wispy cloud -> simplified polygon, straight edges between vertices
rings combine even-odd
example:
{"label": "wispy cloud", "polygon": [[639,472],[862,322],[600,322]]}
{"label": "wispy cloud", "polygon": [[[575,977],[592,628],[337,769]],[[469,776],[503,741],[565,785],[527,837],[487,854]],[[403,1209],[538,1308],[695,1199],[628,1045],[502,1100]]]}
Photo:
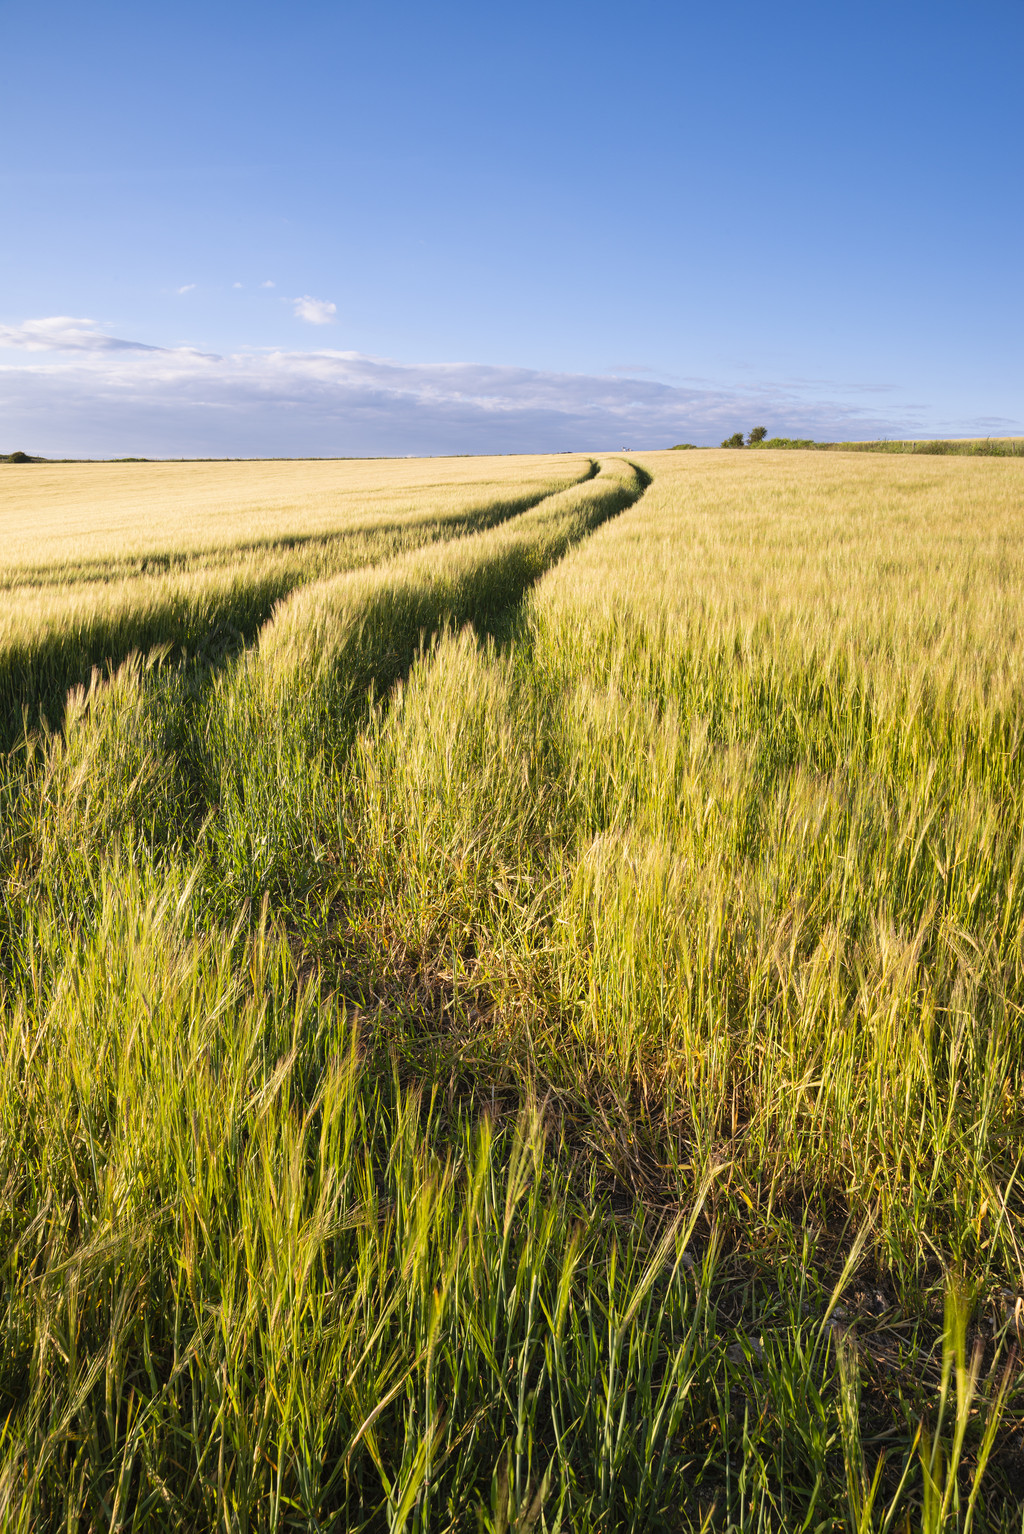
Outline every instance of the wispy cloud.
{"label": "wispy cloud", "polygon": [[270,280],[266,280],[261,283],[261,287],[265,289],[271,289],[275,287],[274,281]]}
{"label": "wispy cloud", "polygon": [[586,375],[472,363],[409,364],[334,349],[249,351],[220,357],[181,348],[147,347],[100,333],[94,322],[57,317],[0,329],[0,344],[54,355],[0,365],[0,415],[6,444],[49,455],[231,456],[507,452],[664,447],[678,441],[716,442],[731,432],[763,421],[773,433],[823,439],[920,434],[932,428],[921,406],[887,414],[791,386],[766,384],[742,390],[606,375]]}
{"label": "wispy cloud", "polygon": [[0,347],[12,347],[33,351],[73,351],[102,352],[120,351],[157,352],[159,348],[114,337],[101,331],[94,319],[54,316],[24,322],[15,326],[0,325]]}
{"label": "wispy cloud", "polygon": [[962,424],[968,431],[974,431],[981,435],[1010,435],[1021,429],[1021,423],[1012,418],[1001,416],[982,416],[969,418]]}
{"label": "wispy cloud", "polygon": [[634,363],[613,364],[608,370],[612,375],[631,376],[647,375],[664,376],[664,370],[653,365]]}
{"label": "wispy cloud", "polygon": [[189,283],[179,287],[175,290],[178,295],[183,295],[195,290],[197,284],[193,283]]}
{"label": "wispy cloud", "polygon": [[308,323],[322,325],[333,323],[337,311],[336,306],[333,302],[314,298],[307,295],[292,301],[296,317]]}

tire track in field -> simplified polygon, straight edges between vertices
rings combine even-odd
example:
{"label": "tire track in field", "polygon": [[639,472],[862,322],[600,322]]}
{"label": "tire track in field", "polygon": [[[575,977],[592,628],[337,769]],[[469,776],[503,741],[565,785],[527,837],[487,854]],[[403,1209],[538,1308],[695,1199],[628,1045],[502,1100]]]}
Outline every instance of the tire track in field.
{"label": "tire track in field", "polygon": [[418,654],[441,633],[469,625],[488,635],[504,629],[534,583],[573,547],[607,521],[637,503],[652,479],[640,466],[617,457],[604,460],[594,478],[549,496],[520,517],[491,530],[424,549],[389,563],[304,587],[285,601],[238,667],[220,678],[205,729],[206,751],[199,802],[218,809],[214,831],[224,874],[236,894],[254,895],[276,883],[303,837],[308,782],[321,755],[346,750],[376,696],[381,697],[406,676]]}
{"label": "tire track in field", "polygon": [[373,687],[379,695],[406,673],[416,653],[439,632],[468,625],[490,634],[520,605],[530,587],[578,542],[640,499],[651,478],[628,460],[611,457],[588,482],[554,493],[511,522],[461,539],[436,544],[375,567],[306,586],[289,598],[262,632],[253,659],[262,684],[283,712],[320,691],[338,720]]}
{"label": "tire track in field", "polygon": [[[73,573],[62,567],[60,577],[55,579],[53,565],[17,567],[17,575],[10,572],[0,578],[0,591],[51,590],[69,586],[229,570],[253,557],[325,552],[347,543],[367,542],[375,538],[400,540],[403,535],[436,528],[438,541],[445,536],[461,536],[460,528],[470,532],[485,529],[529,509],[557,491],[539,491],[478,501],[457,511],[393,520],[381,519],[313,532],[275,535],[181,552],[156,551],[132,557],[91,558],[75,562]],[[591,456],[588,468],[561,488],[571,488],[597,476],[600,461]]]}
{"label": "tire track in field", "polygon": [[[197,589],[160,589],[156,583],[169,577],[164,573],[154,576],[154,596],[96,613],[67,618],[25,638],[0,643],[0,752],[13,749],[28,731],[44,723],[57,730],[62,726],[68,692],[72,687],[88,684],[95,668],[109,675],[135,653],[146,654],[165,646],[173,663],[192,658],[210,683],[214,674],[256,638],[280,604],[310,580],[324,579],[293,570],[232,576],[230,568],[204,588],[201,569],[194,572]],[[492,501],[409,529],[424,536],[407,551],[355,566],[343,575],[359,574],[378,564],[408,557],[435,543],[451,543],[518,518],[551,498],[547,494],[532,493],[520,496],[499,495]],[[325,547],[356,540],[363,534],[358,530],[343,530],[323,541]],[[599,460],[591,457],[589,469],[569,489],[588,483],[600,473]]]}

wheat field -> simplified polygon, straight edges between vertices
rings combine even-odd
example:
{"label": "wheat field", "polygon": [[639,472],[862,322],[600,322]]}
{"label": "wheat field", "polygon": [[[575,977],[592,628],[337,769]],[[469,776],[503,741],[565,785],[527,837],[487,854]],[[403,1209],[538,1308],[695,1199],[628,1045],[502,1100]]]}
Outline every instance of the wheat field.
{"label": "wheat field", "polygon": [[136,652],[148,653],[162,643],[172,652],[224,652],[251,640],[289,590],[319,577],[375,563],[426,543],[481,529],[596,471],[594,460],[564,455],[553,457],[380,462],[55,464],[34,466],[28,474],[9,468],[0,499],[0,594],[0,743],[9,745],[29,723],[59,722],[67,689],[97,666],[109,670]]}
{"label": "wheat field", "polygon": [[1024,1232],[1022,1228],[1024,465],[1018,459],[759,450],[389,463],[29,466],[0,469],[6,612],[0,642],[5,755],[0,756],[0,1304],[0,1523],[6,1529],[895,1531],[1020,1530],[1024,1511]]}

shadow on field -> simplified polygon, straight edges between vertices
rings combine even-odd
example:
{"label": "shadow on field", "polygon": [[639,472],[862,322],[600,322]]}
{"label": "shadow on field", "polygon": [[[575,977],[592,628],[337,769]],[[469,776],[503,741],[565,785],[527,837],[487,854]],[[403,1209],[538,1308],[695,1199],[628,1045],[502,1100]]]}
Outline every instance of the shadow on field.
{"label": "shadow on field", "polygon": [[547,497],[518,520],[469,538],[426,547],[397,562],[307,586],[293,595],[264,630],[253,656],[253,680],[264,701],[264,723],[287,721],[303,735],[307,747],[341,743],[365,715],[371,693],[379,700],[407,676],[416,657],[439,635],[469,626],[482,638],[508,643],[517,630],[524,601],[532,586],[574,546],[642,498],[652,477],[630,460],[615,458],[604,463],[594,478]]}
{"label": "shadow on field", "polygon": [[[157,582],[176,573],[172,561],[150,557],[145,567],[112,572],[121,575],[153,575],[153,594],[90,613],[72,614],[23,638],[13,636],[0,650],[0,751],[13,750],[28,732],[42,726],[60,730],[70,688],[88,683],[94,669],[107,678],[133,654],[165,649],[169,665],[191,664],[197,685],[205,672],[207,680],[250,643],[273,615],[278,603],[307,581],[335,573],[329,565],[331,551],[353,543],[358,551],[349,568],[360,568],[441,540],[449,541],[493,528],[538,506],[548,495],[535,493],[500,500],[459,515],[413,526],[404,541],[399,523],[373,530],[374,548],[369,548],[365,530],[319,541],[328,568],[294,565],[262,577],[258,574],[225,575],[222,585],[201,586],[202,568],[192,570],[196,588],[187,589],[188,569],[180,586],[162,592]],[[306,541],[298,538],[267,546],[269,554],[303,553]],[[600,470],[596,458],[577,484],[592,480]],[[233,553],[251,556],[260,546],[252,545]]]}
{"label": "shadow on field", "polygon": [[[470,621],[481,642],[491,641],[500,652],[522,643],[524,635],[524,606],[532,588],[550,566],[529,579],[517,589],[509,589],[503,604],[498,604]],[[638,503],[652,482],[653,476],[639,465],[627,459],[636,476],[640,488],[627,499],[607,503],[603,515],[593,520],[586,530],[586,537],[596,532],[602,525]]]}
{"label": "shadow on field", "polygon": [[220,883],[234,902],[288,889],[294,893],[315,883],[319,873],[309,845],[310,803],[331,759],[347,752],[375,699],[386,707],[392,690],[406,678],[415,661],[439,636],[470,626],[480,638],[503,644],[514,640],[526,595],[535,582],[586,536],[640,500],[651,478],[630,460],[606,459],[595,479],[550,496],[516,522],[466,539],[427,548],[388,565],[307,586],[282,605],[255,647],[217,690],[203,728],[200,748],[185,752],[191,799],[198,814],[217,805],[210,841],[216,844]]}
{"label": "shadow on field", "polygon": [[69,692],[75,686],[88,684],[94,670],[108,678],[133,654],[147,655],[157,649],[164,649],[171,664],[190,662],[211,674],[253,638],[294,583],[277,580],[231,591],[220,601],[196,609],[175,601],[157,604],[146,611],[130,610],[88,618],[73,625],[54,627],[29,641],[9,643],[0,657],[0,751],[13,750],[28,733],[40,727],[61,730]]}

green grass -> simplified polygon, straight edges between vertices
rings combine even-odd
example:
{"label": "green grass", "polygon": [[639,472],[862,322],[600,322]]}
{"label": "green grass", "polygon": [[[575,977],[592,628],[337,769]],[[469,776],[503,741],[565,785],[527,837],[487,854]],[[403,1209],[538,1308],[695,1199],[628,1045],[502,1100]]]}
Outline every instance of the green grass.
{"label": "green grass", "polygon": [[948,456],[1024,457],[1024,438],[986,438],[982,439],[953,439],[886,440],[867,443],[846,443],[832,445],[838,450],[885,452]]}
{"label": "green grass", "polygon": [[811,439],[794,439],[774,437],[752,445],[758,448],[777,449],[808,449],[843,452],[869,452],[937,456],[998,457],[1024,457],[1024,438],[882,440],[859,442],[819,443]]}
{"label": "green grass", "polygon": [[1015,462],[718,453],[602,460],[597,475],[478,529],[333,575],[313,563],[249,646],[185,662],[164,644],[72,694],[60,731],[0,758],[0,1253],[0,1523],[13,1529],[1018,1530],[1021,1526],[1021,1049],[1024,804],[1017,768],[1024,567]]}

